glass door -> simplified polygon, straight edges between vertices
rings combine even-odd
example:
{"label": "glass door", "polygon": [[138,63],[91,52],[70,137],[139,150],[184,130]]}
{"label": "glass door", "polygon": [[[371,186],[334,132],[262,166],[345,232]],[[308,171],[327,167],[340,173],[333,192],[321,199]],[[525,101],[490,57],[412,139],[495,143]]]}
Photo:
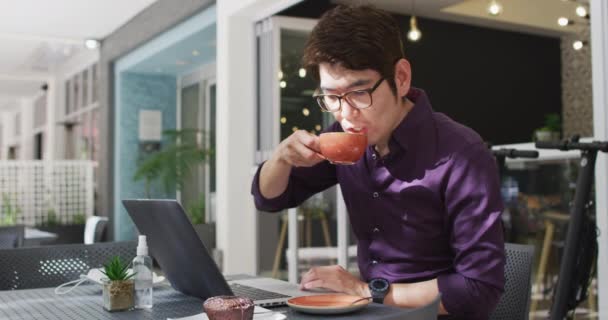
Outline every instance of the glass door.
{"label": "glass door", "polygon": [[215,221],[215,151],[215,70],[214,65],[204,67],[192,73],[182,77],[180,91],[180,122],[177,126],[181,132],[182,143],[195,146],[205,151],[207,155],[206,160],[192,169],[185,178],[180,194],[180,200],[182,204],[191,215],[192,223],[197,224]]}

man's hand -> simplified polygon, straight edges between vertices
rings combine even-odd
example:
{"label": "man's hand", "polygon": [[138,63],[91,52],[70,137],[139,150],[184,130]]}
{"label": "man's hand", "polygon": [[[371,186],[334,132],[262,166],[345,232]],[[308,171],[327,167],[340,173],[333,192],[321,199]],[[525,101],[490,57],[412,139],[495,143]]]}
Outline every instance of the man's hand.
{"label": "man's hand", "polygon": [[331,266],[314,267],[302,275],[300,286],[301,289],[306,290],[317,288],[323,288],[338,292],[365,297],[372,296],[369,291],[368,284],[360,280],[338,265]]}
{"label": "man's hand", "polygon": [[304,130],[298,130],[282,141],[277,148],[274,156],[286,163],[292,166],[299,167],[310,167],[326,159],[320,154],[320,146],[319,137]]}

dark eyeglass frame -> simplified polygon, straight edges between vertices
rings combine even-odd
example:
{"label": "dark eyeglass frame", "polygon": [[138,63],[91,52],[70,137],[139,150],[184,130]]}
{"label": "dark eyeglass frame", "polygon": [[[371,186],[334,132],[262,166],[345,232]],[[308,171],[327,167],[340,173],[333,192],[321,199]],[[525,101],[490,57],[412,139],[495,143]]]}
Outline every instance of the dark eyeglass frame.
{"label": "dark eyeglass frame", "polygon": [[[337,112],[341,110],[342,106],[342,99],[346,99],[349,94],[366,92],[370,98],[370,104],[366,107],[360,108],[355,106],[349,102],[351,106],[357,109],[367,109],[373,105],[373,93],[380,85],[386,78],[382,77],[370,88],[350,91],[339,95],[337,94],[313,94],[313,98],[315,98],[319,106],[323,112]],[[328,96],[331,96],[337,98],[339,102],[339,107],[335,110],[325,109],[323,99]]]}

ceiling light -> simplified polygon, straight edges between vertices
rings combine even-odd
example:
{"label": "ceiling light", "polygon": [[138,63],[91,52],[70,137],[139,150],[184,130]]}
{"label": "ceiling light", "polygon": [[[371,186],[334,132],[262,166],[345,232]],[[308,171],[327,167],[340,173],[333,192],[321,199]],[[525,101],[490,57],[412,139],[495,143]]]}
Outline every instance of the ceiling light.
{"label": "ceiling light", "polygon": [[85,47],[88,49],[93,50],[98,48],[100,43],[99,42],[98,40],[94,39],[86,39],[84,43]]}
{"label": "ceiling light", "polygon": [[588,14],[587,9],[582,5],[580,5],[576,7],[576,13],[578,16],[583,18],[587,16]]}
{"label": "ceiling light", "polygon": [[287,84],[286,81],[280,81],[280,87],[282,88],[286,88]]}
{"label": "ceiling light", "polygon": [[559,17],[561,18],[558,18],[557,22],[559,26],[564,27],[572,23],[568,18],[564,17]]}
{"label": "ceiling light", "polygon": [[278,79],[282,79],[284,75],[282,71],[278,71]]}
{"label": "ceiling light", "polygon": [[498,1],[494,0],[491,0],[487,8],[487,11],[490,15],[495,16],[500,15],[498,14],[502,13],[502,6]]}
{"label": "ceiling light", "polygon": [[410,29],[407,34],[407,38],[411,41],[414,42],[418,41],[421,37],[421,32],[418,28],[417,25],[417,21],[415,16],[410,17]]}
{"label": "ceiling light", "polygon": [[574,41],[572,45],[574,49],[578,51],[579,50],[580,50],[584,47],[585,43],[585,42],[578,40],[576,41]]}
{"label": "ceiling light", "polygon": [[192,53],[193,56],[199,56],[200,54],[201,53],[197,50],[193,50]]}
{"label": "ceiling light", "polygon": [[299,77],[301,78],[305,78],[306,76],[306,69],[302,68],[300,68],[299,71]]}
{"label": "ceiling light", "polygon": [[307,108],[303,108],[302,110],[302,114],[305,116],[309,116],[310,114],[310,110]]}

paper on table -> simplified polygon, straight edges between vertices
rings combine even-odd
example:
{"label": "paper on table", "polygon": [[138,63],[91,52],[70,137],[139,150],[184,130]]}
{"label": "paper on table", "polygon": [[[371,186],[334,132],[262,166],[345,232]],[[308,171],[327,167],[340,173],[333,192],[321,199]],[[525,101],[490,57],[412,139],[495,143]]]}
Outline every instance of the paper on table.
{"label": "paper on table", "polygon": [[[253,320],[281,320],[286,319],[286,315],[261,307],[255,306],[254,311],[254,315]],[[203,313],[181,318],[169,318],[166,320],[208,320],[207,314]]]}

